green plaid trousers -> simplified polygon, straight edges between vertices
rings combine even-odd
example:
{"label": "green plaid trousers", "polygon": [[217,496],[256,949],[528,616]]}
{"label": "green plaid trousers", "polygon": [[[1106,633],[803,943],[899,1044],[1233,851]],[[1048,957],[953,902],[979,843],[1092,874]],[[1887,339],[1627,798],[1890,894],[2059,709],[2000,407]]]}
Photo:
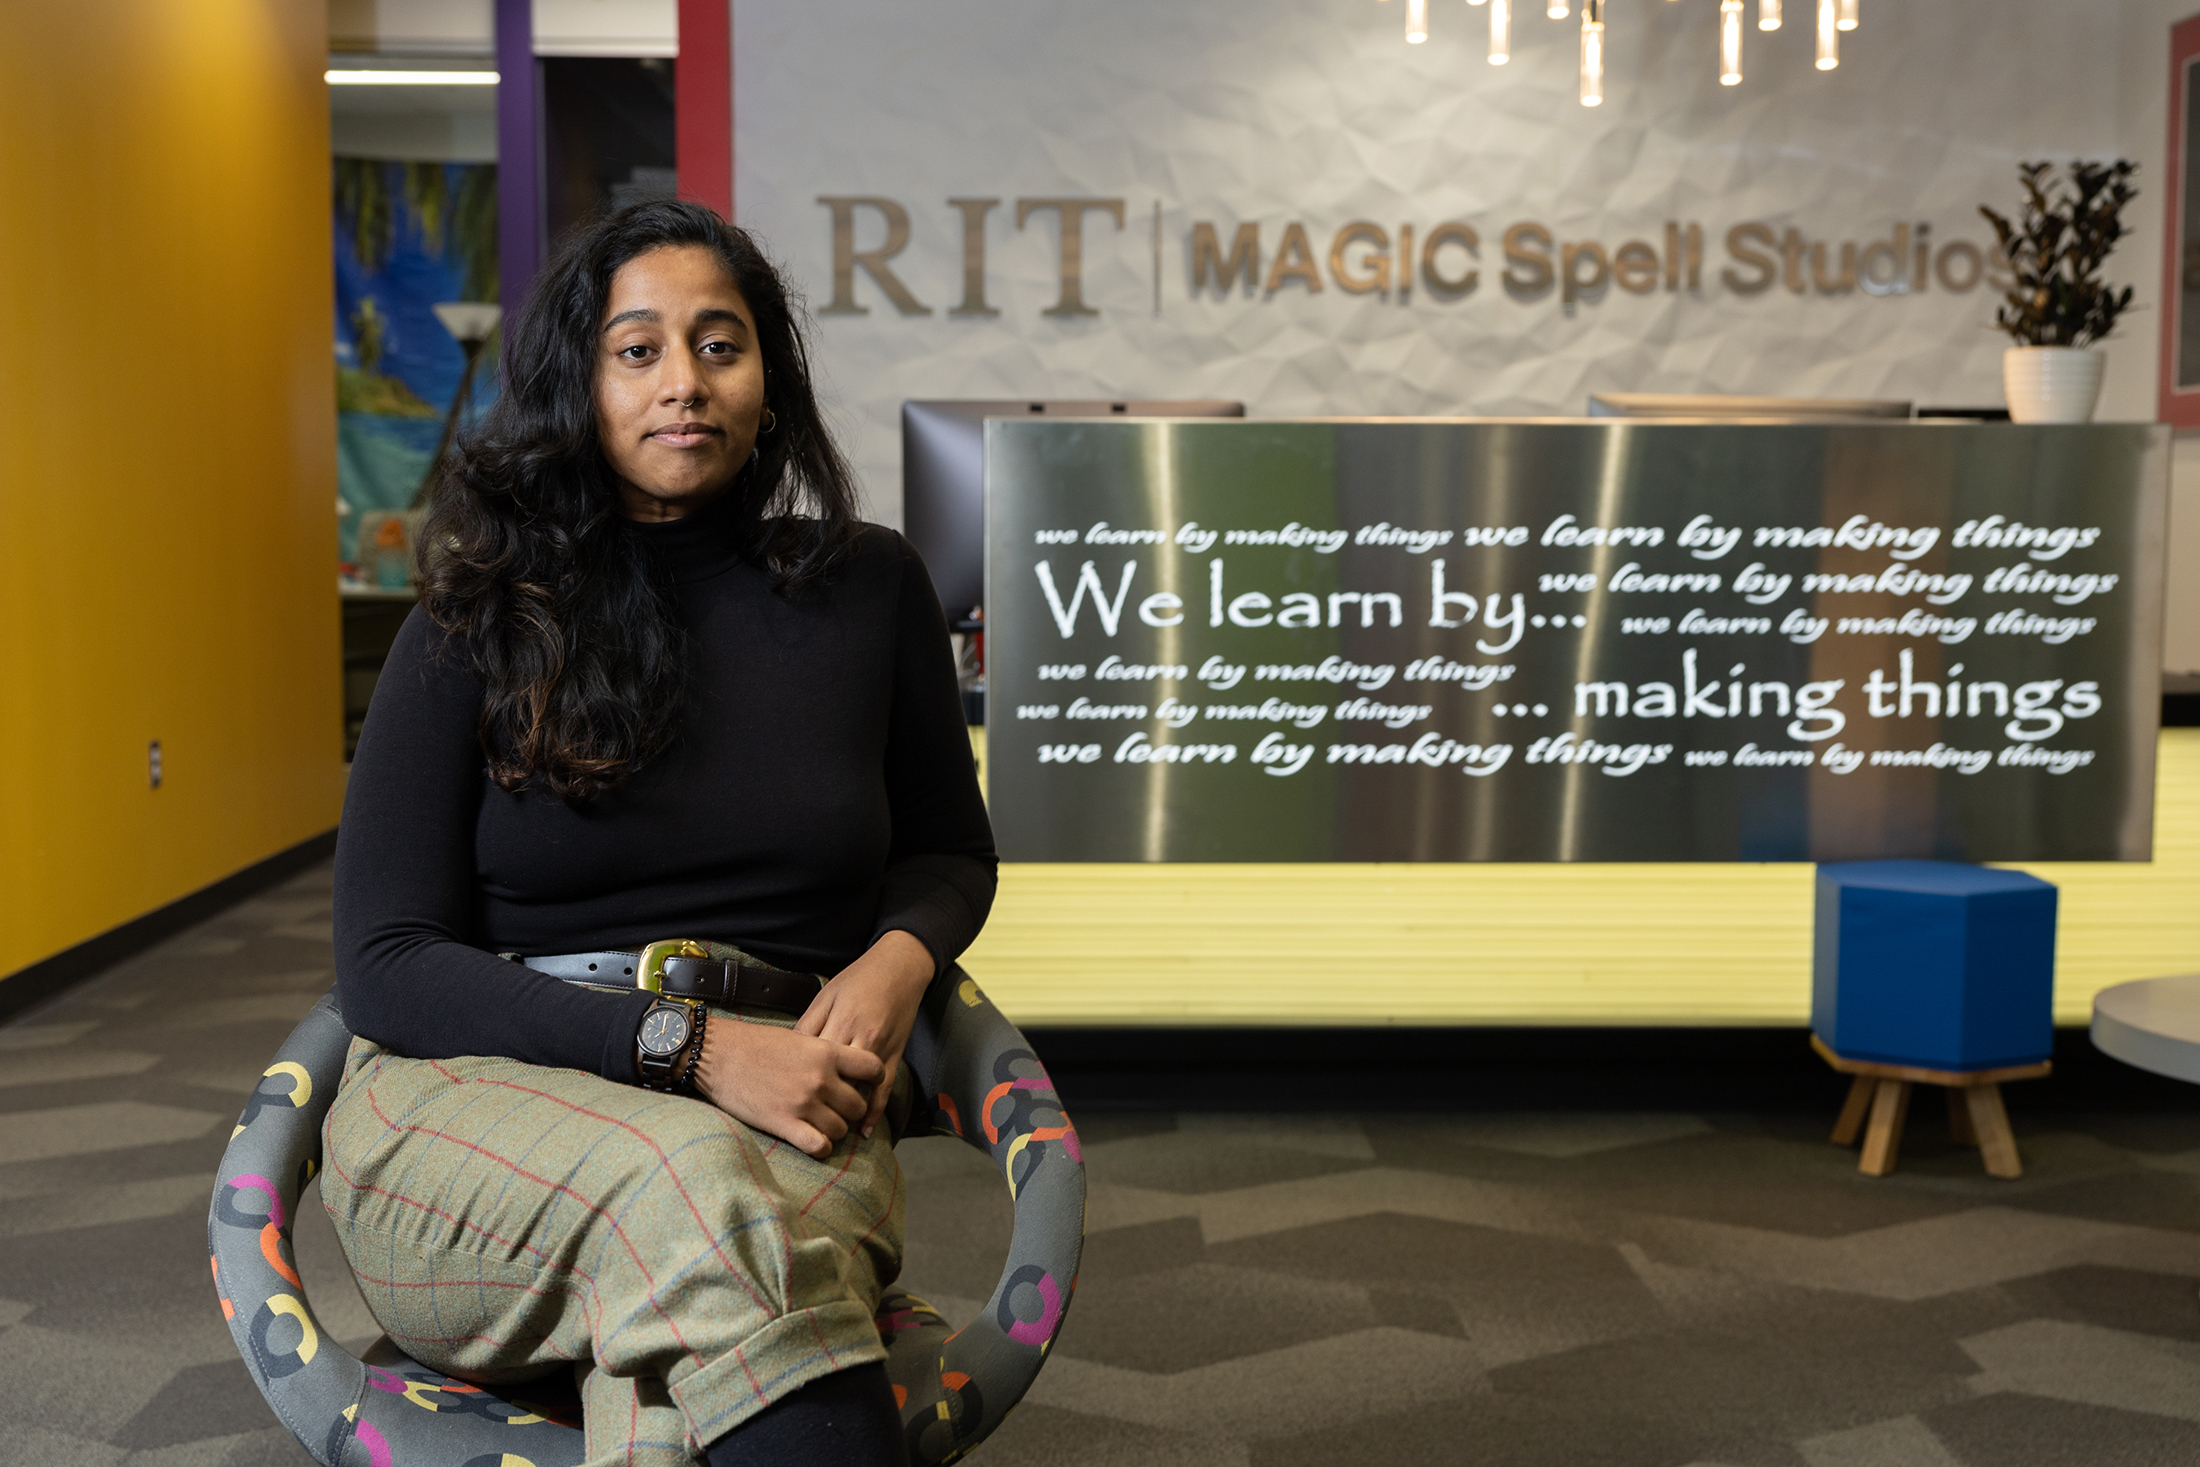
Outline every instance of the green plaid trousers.
{"label": "green plaid trousers", "polygon": [[323,1199],[370,1310],[397,1347],[431,1369],[489,1385],[574,1368],[580,1381],[590,1467],[682,1467],[725,1432],[813,1378],[886,1357],[873,1316],[883,1288],[899,1275],[904,1225],[902,1180],[885,1126],[869,1141],[851,1135],[821,1162],[698,1101],[502,1058],[406,1059],[356,1039],[326,1124]]}

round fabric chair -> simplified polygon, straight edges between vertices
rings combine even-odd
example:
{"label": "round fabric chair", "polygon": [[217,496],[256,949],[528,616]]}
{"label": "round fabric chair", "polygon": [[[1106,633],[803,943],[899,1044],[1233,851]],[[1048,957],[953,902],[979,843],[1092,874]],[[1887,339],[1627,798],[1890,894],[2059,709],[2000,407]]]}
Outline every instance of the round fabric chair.
{"label": "round fabric chair", "polygon": [[[338,1086],[350,1040],[331,992],[295,1028],[248,1101],[220,1164],[209,1218],[209,1242],[220,1305],[257,1385],[283,1423],[323,1467],[578,1467],[584,1456],[577,1394],[563,1373],[499,1393],[430,1371],[381,1339],[359,1360],[335,1345],[315,1319],[294,1262],[289,1235],[301,1193],[321,1165],[321,1125]],[[955,1334],[929,1305],[899,1289],[888,1290],[877,1317],[913,1461],[926,1467],[956,1460],[988,1436],[1028,1389],[1063,1321],[1081,1257],[1086,1189],[1079,1142],[1043,1068],[1023,1038],[958,967],[945,974],[927,993],[905,1055],[918,1095],[904,1135],[949,1134],[987,1152],[1006,1178],[1016,1212],[1007,1268],[982,1314]]]}

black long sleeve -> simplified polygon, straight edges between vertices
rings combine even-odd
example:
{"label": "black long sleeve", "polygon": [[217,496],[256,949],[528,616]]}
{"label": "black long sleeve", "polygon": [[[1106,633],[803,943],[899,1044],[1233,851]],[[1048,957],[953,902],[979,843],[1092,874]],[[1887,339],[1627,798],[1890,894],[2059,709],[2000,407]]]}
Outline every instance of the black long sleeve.
{"label": "black long sleeve", "polygon": [[669,525],[630,526],[671,563],[694,655],[692,691],[675,746],[615,791],[578,805],[538,791],[508,794],[489,782],[476,731],[483,689],[466,656],[417,611],[403,630],[382,673],[354,763],[337,850],[336,947],[339,999],[352,1031],[417,1058],[489,1053],[633,1080],[633,1038],[648,996],[578,989],[494,956],[588,951],[683,937],[729,942],[778,965],[831,975],[887,930],[909,930],[943,966],[973,941],[992,903],[997,865],[956,691],[946,629],[920,559],[898,534],[869,527],[828,585],[789,597],[772,592],[767,574],[739,558],[731,526],[716,506]]}

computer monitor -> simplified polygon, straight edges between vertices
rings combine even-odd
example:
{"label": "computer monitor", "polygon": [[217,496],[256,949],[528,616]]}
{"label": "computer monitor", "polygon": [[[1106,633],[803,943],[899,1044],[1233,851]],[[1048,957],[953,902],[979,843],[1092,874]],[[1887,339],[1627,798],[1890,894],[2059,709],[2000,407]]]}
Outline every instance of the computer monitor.
{"label": "computer monitor", "polygon": [[1241,402],[1218,400],[1059,399],[905,400],[902,410],[904,531],[924,559],[950,626],[959,631],[976,630],[984,595],[984,420],[990,417],[1244,417],[1245,409]]}
{"label": "computer monitor", "polygon": [[1820,399],[1738,395],[1715,395],[1608,392],[1589,395],[1588,417],[1683,418],[1803,422],[1854,419],[1909,419],[1912,415],[1912,404],[1906,401]]}

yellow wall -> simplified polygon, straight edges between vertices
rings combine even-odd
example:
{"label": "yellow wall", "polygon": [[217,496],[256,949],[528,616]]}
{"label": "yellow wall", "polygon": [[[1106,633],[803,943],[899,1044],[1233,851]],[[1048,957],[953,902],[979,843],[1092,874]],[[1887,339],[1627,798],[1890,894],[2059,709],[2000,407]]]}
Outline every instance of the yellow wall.
{"label": "yellow wall", "polygon": [[[1804,1024],[1809,1014],[1813,870],[1809,864],[1574,865],[1436,864],[1286,865],[1061,865],[1004,865],[998,904],[965,964],[1019,1024],[1349,1024]],[[2059,1023],[2086,1023],[2095,990],[2128,979],[2200,970],[2200,729],[2169,729],[2161,737],[2154,862],[2046,864],[2022,867],[2061,887],[2056,1006]]]}
{"label": "yellow wall", "polygon": [[[325,0],[0,0],[0,974],[8,973],[210,883],[335,824],[341,779],[338,610],[333,586],[335,474]],[[149,789],[146,746],[163,742],[166,786]]]}

